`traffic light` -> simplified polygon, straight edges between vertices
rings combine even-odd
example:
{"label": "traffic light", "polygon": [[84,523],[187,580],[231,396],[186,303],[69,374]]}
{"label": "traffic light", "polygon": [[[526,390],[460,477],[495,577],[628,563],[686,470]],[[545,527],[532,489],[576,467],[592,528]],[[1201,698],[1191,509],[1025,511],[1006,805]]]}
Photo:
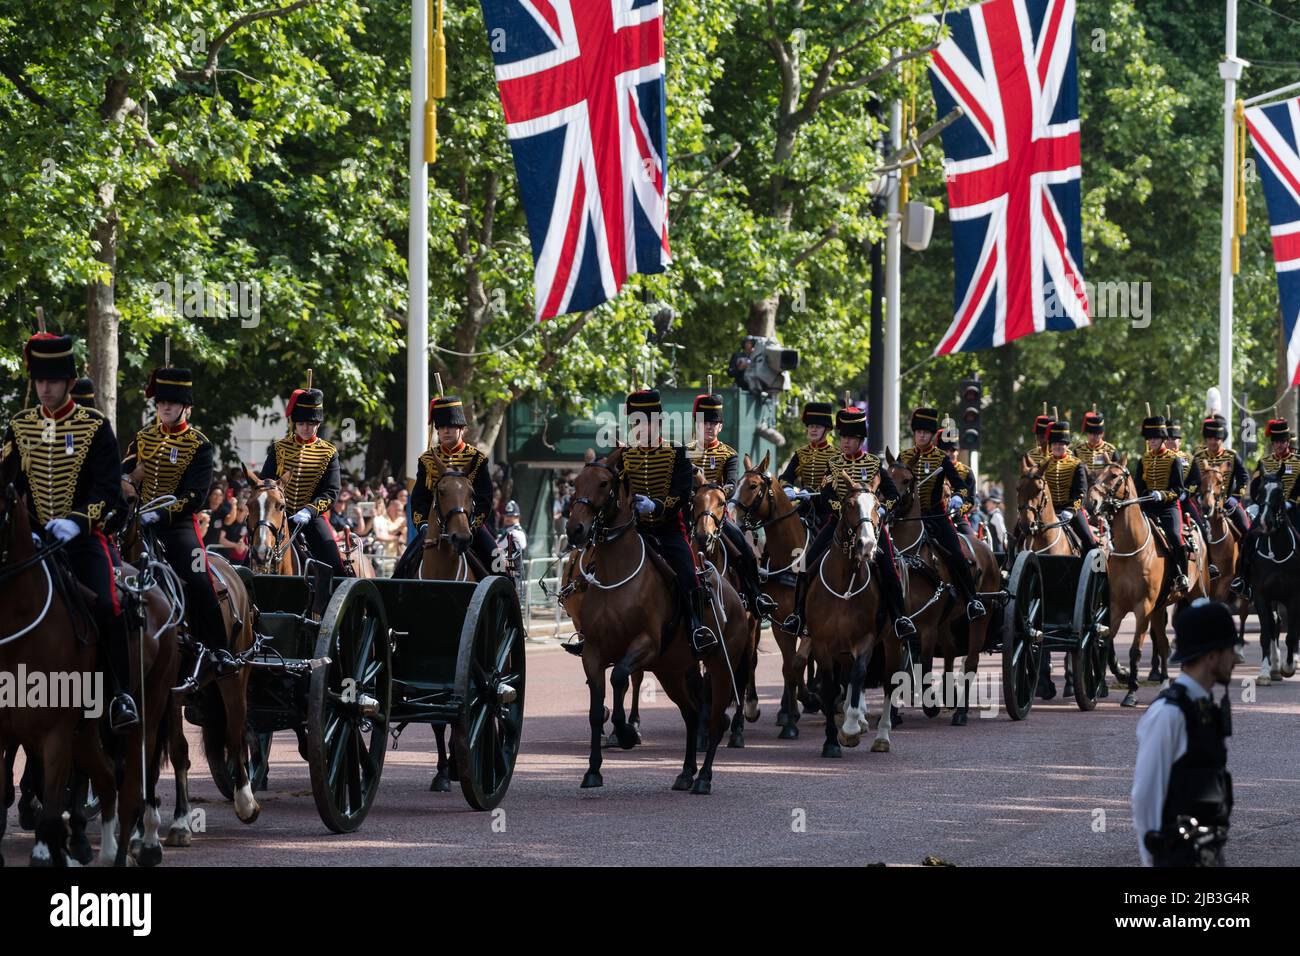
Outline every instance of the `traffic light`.
{"label": "traffic light", "polygon": [[980,439],[982,396],[982,386],[979,379],[966,379],[960,383],[960,449],[977,452],[980,448]]}

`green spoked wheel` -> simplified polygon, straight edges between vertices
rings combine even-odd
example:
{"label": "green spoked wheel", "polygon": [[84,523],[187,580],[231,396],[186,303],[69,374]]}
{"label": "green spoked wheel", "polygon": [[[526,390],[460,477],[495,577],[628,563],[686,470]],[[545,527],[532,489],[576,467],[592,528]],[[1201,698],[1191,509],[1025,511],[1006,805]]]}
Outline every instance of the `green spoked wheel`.
{"label": "green spoked wheel", "polygon": [[461,705],[460,717],[453,723],[453,740],[461,786],[467,802],[476,810],[493,810],[506,795],[520,749],[525,693],[525,636],[518,597],[506,578],[493,575],[478,584],[463,623],[456,670],[456,693]]}
{"label": "green spoked wheel", "polygon": [[1008,583],[1009,597],[1003,617],[1002,651],[1003,657],[1003,690],[1004,704],[1012,720],[1024,720],[1031,709],[1039,673],[1045,597],[1043,576],[1036,555],[1027,551],[1018,555]]}
{"label": "green spoked wheel", "polygon": [[387,745],[392,685],[390,636],[384,606],[378,589],[367,580],[347,579],[337,587],[322,618],[314,655],[318,659],[328,658],[328,663],[316,668],[311,674],[307,720],[307,751],[314,798],[323,823],[334,832],[352,832],[361,825],[377,794]]}
{"label": "green spoked wheel", "polygon": [[1111,647],[1108,578],[1104,553],[1094,548],[1085,558],[1076,595],[1073,626],[1079,644],[1072,654],[1076,704],[1082,711],[1093,710],[1106,680],[1106,669]]}

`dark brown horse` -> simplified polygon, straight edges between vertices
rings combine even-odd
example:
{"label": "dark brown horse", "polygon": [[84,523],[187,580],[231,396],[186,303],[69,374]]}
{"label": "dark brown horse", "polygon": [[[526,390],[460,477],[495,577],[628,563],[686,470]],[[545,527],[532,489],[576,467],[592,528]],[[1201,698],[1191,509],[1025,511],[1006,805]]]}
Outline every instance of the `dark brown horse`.
{"label": "dark brown horse", "polygon": [[[601,737],[604,715],[604,671],[612,665],[614,735],[623,749],[635,747],[638,739],[626,719],[624,698],[633,673],[640,670],[651,672],[677,707],[685,723],[687,748],[682,770],[672,788],[702,794],[711,793],[713,760],[728,722],[725,713],[735,685],[733,675],[747,671],[750,636],[746,616],[737,593],[717,574],[711,583],[718,598],[706,622],[721,638],[704,656],[708,692],[691,648],[687,614],[677,607],[675,584],[637,531],[630,495],[617,477],[622,451],[616,449],[606,460],[589,463],[578,477],[567,527],[569,541],[584,550],[579,571],[589,587],[582,601],[583,662],[590,694],[589,722],[591,729],[590,763],[581,787],[603,787]],[[703,767],[697,764],[697,737],[702,725],[709,736]]]}

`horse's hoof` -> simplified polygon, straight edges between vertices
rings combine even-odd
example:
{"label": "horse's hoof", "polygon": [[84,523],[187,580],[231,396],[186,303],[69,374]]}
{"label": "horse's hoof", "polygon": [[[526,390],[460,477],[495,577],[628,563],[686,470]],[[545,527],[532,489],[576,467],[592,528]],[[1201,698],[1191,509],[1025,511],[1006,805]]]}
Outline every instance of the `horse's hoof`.
{"label": "horse's hoof", "polygon": [[190,847],[192,844],[192,834],[190,830],[179,827],[171,828],[163,842],[165,847],[174,848],[179,848]]}
{"label": "horse's hoof", "polygon": [[1147,683],[1159,684],[1163,679],[1159,671],[1154,668],[1149,674],[1147,678]]}
{"label": "horse's hoof", "polygon": [[1271,675],[1262,673],[1257,677],[1256,682],[1257,686],[1269,686],[1272,682]]}
{"label": "horse's hoof", "polygon": [[584,776],[581,785],[581,789],[585,789],[598,788],[603,786],[603,779],[600,773],[596,771],[588,771]]}
{"label": "horse's hoof", "polygon": [[846,735],[842,729],[836,732],[838,740],[841,745],[850,749],[855,748],[860,744],[862,734]]}
{"label": "horse's hoof", "polygon": [[729,735],[728,744],[728,748],[735,749],[743,749],[745,745],[743,734],[739,733],[734,733]]}
{"label": "horse's hoof", "polygon": [[640,741],[639,737],[634,729],[630,726],[625,724],[615,726],[614,734],[619,747],[624,750],[629,750],[634,748]]}
{"label": "horse's hoof", "polygon": [[959,710],[954,713],[951,722],[952,726],[967,726],[967,712]]}
{"label": "horse's hoof", "polygon": [[778,734],[778,738],[784,740],[790,740],[797,739],[799,735],[798,726],[793,723],[786,723]]}
{"label": "horse's hoof", "polygon": [[1285,666],[1281,667],[1280,671],[1282,678],[1289,678],[1294,676],[1296,672],[1295,665]]}
{"label": "horse's hoof", "polygon": [[874,753],[886,753],[890,752],[890,740],[877,738],[871,746],[870,750]]}
{"label": "horse's hoof", "polygon": [[70,842],[68,854],[71,859],[81,866],[88,866],[92,861],[94,857],[93,849],[89,841],[83,837],[79,838],[73,837]]}
{"label": "horse's hoof", "polygon": [[822,711],[822,704],[819,697],[814,694],[809,694],[804,703],[804,708],[807,713],[818,713]]}
{"label": "horse's hoof", "polygon": [[141,867],[154,867],[162,863],[163,853],[161,845],[142,847],[136,858],[137,864]]}
{"label": "horse's hoof", "polygon": [[711,792],[711,780],[705,778],[701,776],[695,780],[691,790],[692,793],[698,795],[709,795]]}
{"label": "horse's hoof", "polygon": [[1065,685],[1062,696],[1066,699],[1072,699],[1075,695],[1075,689],[1072,682],[1067,682]]}
{"label": "horse's hoof", "polygon": [[430,792],[446,793],[451,791],[451,782],[448,774],[444,771],[437,771],[433,777],[429,788]]}
{"label": "horse's hoof", "polygon": [[745,712],[745,718],[746,722],[751,723],[757,722],[760,718],[762,713],[761,708],[755,706],[751,708],[746,705]]}
{"label": "horse's hoof", "polygon": [[694,776],[683,771],[676,777],[671,789],[674,791],[683,792],[691,790],[694,782]]}
{"label": "horse's hoof", "polygon": [[1136,691],[1129,691],[1126,695],[1121,703],[1121,706],[1128,708],[1137,706],[1138,698]]}
{"label": "horse's hoof", "polygon": [[891,706],[890,710],[891,718],[891,726],[896,728],[904,722],[904,716],[901,709]]}
{"label": "horse's hoof", "polygon": [[1057,694],[1054,682],[1048,682],[1039,685],[1036,692],[1036,696],[1041,700],[1048,701],[1055,698]]}
{"label": "horse's hoof", "polygon": [[778,711],[776,718],[776,725],[782,727],[786,726],[788,719],[788,713],[784,708]]}
{"label": "horse's hoof", "polygon": [[1109,687],[1107,683],[1103,681],[1097,693],[1098,698],[1104,698],[1109,697]]}
{"label": "horse's hoof", "polygon": [[40,801],[35,798],[25,801],[19,800],[18,818],[19,826],[23,831],[31,832],[35,830],[37,821],[40,811]]}
{"label": "horse's hoof", "polygon": [[922,708],[924,715],[928,718],[933,718],[938,716],[940,712],[940,708],[938,706],[928,705],[923,705]]}
{"label": "horse's hoof", "polygon": [[250,825],[256,821],[260,815],[261,809],[260,805],[255,804],[251,813],[247,818],[237,815],[241,822],[246,825]]}
{"label": "horse's hoof", "polygon": [[828,740],[824,743],[821,754],[822,758],[838,758],[842,757],[841,747],[836,742]]}
{"label": "horse's hoof", "polygon": [[1271,680],[1276,681],[1280,681],[1283,676],[1281,669],[1270,669],[1270,675]]}

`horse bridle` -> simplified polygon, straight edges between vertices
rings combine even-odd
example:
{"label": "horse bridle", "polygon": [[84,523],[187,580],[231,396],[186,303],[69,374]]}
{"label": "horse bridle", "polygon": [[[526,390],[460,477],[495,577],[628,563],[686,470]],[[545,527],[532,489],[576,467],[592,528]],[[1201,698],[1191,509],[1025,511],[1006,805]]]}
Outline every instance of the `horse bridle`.
{"label": "horse bridle", "polygon": [[1141,498],[1123,499],[1118,496],[1119,486],[1133,477],[1127,467],[1120,465],[1115,465],[1120,469],[1110,485],[1103,485],[1100,479],[1093,485],[1101,489],[1102,500],[1097,509],[1098,515],[1110,521],[1120,510],[1131,505],[1140,503]]}
{"label": "horse bridle", "polygon": [[450,540],[450,535],[447,529],[450,520],[458,515],[465,515],[467,520],[470,521],[469,511],[462,506],[455,507],[446,512],[441,511],[439,504],[441,486],[443,481],[449,478],[456,478],[469,479],[468,473],[458,470],[448,470],[443,472],[433,486],[433,495],[432,510],[437,519],[439,529],[438,542]]}
{"label": "horse bridle", "polygon": [[594,515],[591,532],[588,540],[595,542],[613,542],[636,522],[635,512],[627,523],[617,526],[610,525],[617,507],[617,497],[613,492],[613,484],[619,479],[614,469],[604,462],[598,460],[585,463],[584,470],[590,468],[598,468],[607,472],[611,477],[611,491],[603,505],[598,505],[587,496],[574,497],[570,501],[570,510],[574,504],[581,504],[591,509]]}
{"label": "horse bridle", "polygon": [[[752,475],[761,481],[762,489],[755,501],[747,505],[736,496],[732,499],[741,515],[738,524],[742,531],[753,532],[766,528],[798,513],[798,509],[763,519],[759,512],[764,503],[769,503],[769,516],[774,510],[773,480],[771,476],[755,468],[745,470],[742,479]],[[756,521],[755,517],[761,519]]]}
{"label": "horse bridle", "polygon": [[726,499],[725,488],[713,482],[708,482],[694,489],[693,496],[706,491],[723,491],[723,500],[722,505],[723,513],[721,517],[710,507],[696,516],[693,522],[693,530],[698,533],[700,524],[706,517],[713,522],[713,530],[705,534],[705,551],[709,551],[720,538],[725,520]]}
{"label": "horse bridle", "polygon": [[[266,563],[266,567],[273,567],[281,561],[290,543],[286,540],[287,526],[287,519],[284,527],[278,527],[263,517],[259,517],[258,521],[253,526],[254,536],[260,528],[265,528],[271,533],[273,540],[270,557]],[[263,493],[274,489],[274,482],[266,482],[257,489]],[[250,549],[250,561],[256,561]]]}

